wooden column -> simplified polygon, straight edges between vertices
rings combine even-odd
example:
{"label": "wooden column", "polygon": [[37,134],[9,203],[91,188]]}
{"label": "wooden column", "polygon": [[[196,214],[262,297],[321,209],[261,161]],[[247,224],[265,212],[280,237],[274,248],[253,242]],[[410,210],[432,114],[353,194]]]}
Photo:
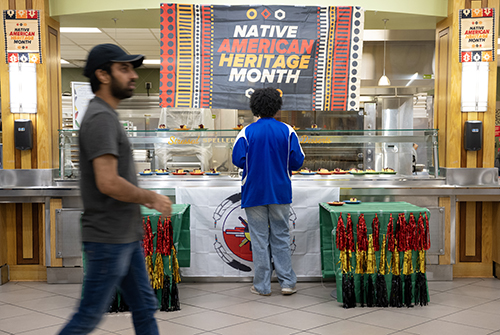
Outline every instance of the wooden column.
{"label": "wooden column", "polygon": [[[59,23],[50,17],[49,0],[0,0],[1,9],[25,10],[30,9],[39,10],[42,60],[42,64],[36,64],[37,80],[37,114],[10,114],[10,100],[8,66],[5,62],[5,36],[2,23],[0,38],[0,50],[2,57],[0,63],[0,82],[2,111],[3,151],[3,169],[29,169],[58,168],[59,164],[58,153],[58,130],[61,126],[62,113],[61,108],[61,85]],[[0,204],[0,232],[6,232],[0,235],[0,265],[9,264],[11,280],[46,280],[45,259],[45,253],[44,204]],[[31,119],[33,124],[33,150],[16,150],[14,144],[14,123],[15,119]]]}
{"label": "wooden column", "polygon": [[[497,70],[497,61],[489,62],[488,105],[488,110],[483,113],[461,113],[461,106],[462,65],[459,58],[459,9],[490,8],[495,8],[495,22],[498,22],[499,0],[449,0],[448,17],[437,24],[436,33],[436,73],[435,90],[436,94],[435,115],[435,127],[439,129],[439,159],[442,167],[457,168],[470,168],[493,167],[495,155],[494,146]],[[492,236],[493,223],[495,205],[490,202],[484,202],[472,197],[468,198],[461,197],[456,204],[455,220],[456,224],[456,263],[453,270],[455,276],[493,276],[492,258],[493,241]],[[470,120],[478,120],[483,122],[483,142],[482,149],[478,151],[466,151],[464,147],[464,128],[465,122]],[[450,258],[448,254],[440,258],[440,264],[450,264]],[[498,25],[495,23],[495,38],[498,38]],[[446,242],[450,240],[450,233],[447,229]],[[451,207],[447,204],[447,217]],[[446,252],[452,252],[447,247]]]}

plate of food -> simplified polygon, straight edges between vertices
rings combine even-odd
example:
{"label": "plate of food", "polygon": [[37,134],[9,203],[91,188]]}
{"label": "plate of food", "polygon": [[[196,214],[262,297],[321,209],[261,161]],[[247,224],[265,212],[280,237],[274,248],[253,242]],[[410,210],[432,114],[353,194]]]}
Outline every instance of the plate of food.
{"label": "plate of food", "polygon": [[238,124],[237,126],[232,129],[235,130],[239,130],[243,129],[243,125],[242,124]]}
{"label": "plate of food", "polygon": [[366,172],[364,173],[369,174],[380,174],[380,172],[378,171],[376,171],[372,169],[368,169],[364,171]]}
{"label": "plate of food", "polygon": [[157,175],[168,175],[169,173],[169,171],[165,169],[156,169],[155,172]]}
{"label": "plate of food", "polygon": [[202,175],[205,173],[199,169],[194,169],[193,171],[189,172],[191,176],[192,175]]}
{"label": "plate of food", "polygon": [[157,130],[162,131],[167,131],[170,129],[168,128],[167,128],[165,124],[160,124],[157,129]]}
{"label": "plate of food", "polygon": [[335,168],[332,172],[334,174],[346,174],[349,172],[344,170],[343,170],[339,168]]}
{"label": "plate of food", "polygon": [[300,129],[301,128],[294,126],[296,125],[292,125],[292,127],[295,131]]}
{"label": "plate of food", "polygon": [[345,204],[359,204],[362,202],[360,201],[356,198],[351,198],[347,201],[344,201]]}
{"label": "plate of food", "polygon": [[328,205],[335,206],[340,206],[344,205],[344,202],[339,201],[336,201],[332,202],[327,202]]}
{"label": "plate of food", "polygon": [[188,128],[188,127],[184,125],[180,125],[178,129],[177,127],[175,130],[179,130],[183,131],[190,130],[190,128]]}
{"label": "plate of food", "polygon": [[316,171],[313,171],[307,168],[304,168],[299,171],[300,174],[305,175],[312,175],[316,174]]}
{"label": "plate of food", "polygon": [[205,174],[206,175],[213,176],[220,175],[220,171],[219,173],[216,169],[211,169],[210,171],[206,171]]}
{"label": "plate of food", "polygon": [[395,174],[397,173],[394,169],[390,168],[385,168],[380,172],[383,174]]}
{"label": "plate of food", "polygon": [[195,130],[202,131],[204,131],[208,130],[208,128],[205,128],[203,124],[198,125],[198,128],[193,129]]}
{"label": "plate of food", "polygon": [[300,174],[299,173],[299,171],[292,171],[292,175]]}
{"label": "plate of food", "polygon": [[187,173],[187,172],[181,169],[176,169],[176,171],[171,173],[174,175],[186,175]]}
{"label": "plate of food", "polygon": [[321,168],[317,171],[317,174],[322,175],[330,175],[333,173],[327,169]]}
{"label": "plate of food", "polygon": [[350,169],[349,172],[350,174],[357,175],[365,175],[366,173],[365,171],[353,168],[354,169]]}
{"label": "plate of food", "polygon": [[317,128],[319,127],[315,124],[313,124],[308,128],[305,129],[308,130],[318,130],[321,128]]}
{"label": "plate of food", "polygon": [[139,172],[140,175],[153,175],[153,172],[149,169],[144,169],[143,172]]}

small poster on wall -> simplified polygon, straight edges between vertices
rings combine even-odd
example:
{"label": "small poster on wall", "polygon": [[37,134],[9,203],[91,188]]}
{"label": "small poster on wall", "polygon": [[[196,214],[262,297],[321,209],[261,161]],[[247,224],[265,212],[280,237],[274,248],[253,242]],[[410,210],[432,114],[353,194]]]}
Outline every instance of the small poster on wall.
{"label": "small poster on wall", "polygon": [[42,59],[39,10],[3,10],[3,18],[5,39],[6,63],[42,63]]}
{"label": "small poster on wall", "polygon": [[90,100],[95,96],[91,89],[91,86],[89,82],[71,82],[72,92],[72,109],[73,125],[73,129],[79,129]]}
{"label": "small poster on wall", "polygon": [[459,11],[459,50],[460,62],[491,62],[495,61],[495,47],[496,43],[495,34],[494,8],[477,8],[475,9],[463,9]]}

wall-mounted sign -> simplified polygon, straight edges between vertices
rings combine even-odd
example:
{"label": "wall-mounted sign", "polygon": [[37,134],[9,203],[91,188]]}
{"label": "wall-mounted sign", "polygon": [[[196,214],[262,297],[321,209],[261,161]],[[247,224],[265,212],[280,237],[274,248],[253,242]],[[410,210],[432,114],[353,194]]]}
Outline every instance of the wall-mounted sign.
{"label": "wall-mounted sign", "polygon": [[3,18],[5,39],[6,63],[42,63],[42,56],[40,36],[40,23],[38,10],[3,10]]}
{"label": "wall-mounted sign", "polygon": [[364,12],[360,7],[296,6],[269,5],[235,6],[177,4],[161,4],[161,48],[160,107],[249,109],[249,98],[256,88],[273,87],[281,90],[283,94],[283,110],[359,110],[360,72],[363,42]]}
{"label": "wall-mounted sign", "polygon": [[460,62],[494,62],[496,54],[495,49],[496,42],[495,33],[494,8],[478,8],[476,9],[463,9],[459,11],[459,33],[460,37],[459,44],[459,54]]}
{"label": "wall-mounted sign", "polygon": [[95,96],[92,91],[91,86],[89,82],[71,82],[72,92],[72,107],[73,125],[73,129],[79,129],[89,103]]}

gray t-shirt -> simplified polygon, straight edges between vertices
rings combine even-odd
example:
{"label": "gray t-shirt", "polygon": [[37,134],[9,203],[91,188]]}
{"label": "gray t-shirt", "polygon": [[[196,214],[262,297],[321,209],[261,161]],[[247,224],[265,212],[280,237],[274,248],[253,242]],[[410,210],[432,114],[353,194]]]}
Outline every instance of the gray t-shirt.
{"label": "gray t-shirt", "polygon": [[143,230],[139,204],[122,202],[101,193],[96,186],[95,176],[92,163],[95,158],[107,154],[115,156],[118,160],[118,175],[137,186],[137,180],[131,148],[126,134],[118,119],[118,115],[102,98],[96,97],[90,101],[79,132],[80,169],[81,175],[80,185],[84,208],[84,213],[82,219],[82,241],[87,242],[110,243],[128,243],[141,240],[143,235]]}

